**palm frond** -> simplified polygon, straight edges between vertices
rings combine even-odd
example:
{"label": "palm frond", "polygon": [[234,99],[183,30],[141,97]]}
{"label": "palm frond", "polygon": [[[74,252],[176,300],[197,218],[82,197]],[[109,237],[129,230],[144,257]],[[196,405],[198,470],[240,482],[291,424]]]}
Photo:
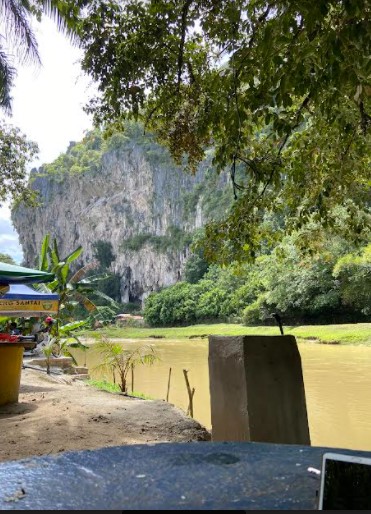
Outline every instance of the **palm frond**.
{"label": "palm frond", "polygon": [[36,39],[31,29],[29,19],[29,9],[26,9],[24,4],[16,0],[1,0],[0,6],[2,13],[2,17],[5,27],[6,38],[8,42],[16,48],[18,57],[22,63],[32,62],[41,63]]}
{"label": "palm frond", "polygon": [[53,20],[57,25],[59,31],[69,38],[72,43],[78,45],[80,42],[77,31],[77,27],[78,17],[82,8],[89,4],[89,2],[85,0],[78,0],[73,4],[64,3],[64,4],[57,0],[42,0],[43,12]]}
{"label": "palm frond", "polygon": [[70,269],[69,271],[69,266],[66,262],[60,269],[60,275],[63,283],[67,283],[68,276]]}
{"label": "palm frond", "polygon": [[10,90],[14,80],[15,76],[15,68],[9,63],[7,54],[3,50],[0,46],[0,106],[4,109],[6,113],[11,114],[11,101]]}
{"label": "palm frond", "polygon": [[94,275],[90,275],[90,276],[83,279],[84,283],[99,283],[110,278],[111,278],[112,274],[110,273],[101,273]]}
{"label": "palm frond", "polygon": [[52,270],[55,271],[61,266],[58,256],[53,249],[49,247],[48,250],[48,255],[50,260],[53,267]]}

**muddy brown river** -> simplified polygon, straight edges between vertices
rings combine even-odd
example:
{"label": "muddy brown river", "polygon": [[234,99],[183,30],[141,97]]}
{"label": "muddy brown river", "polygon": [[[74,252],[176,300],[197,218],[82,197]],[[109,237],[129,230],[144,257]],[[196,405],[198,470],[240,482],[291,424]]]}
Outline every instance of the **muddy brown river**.
{"label": "muddy brown river", "polygon": [[[313,446],[325,446],[364,450],[371,450],[371,348],[359,346],[326,345],[306,343],[299,343],[298,347],[301,355],[309,421],[311,441]],[[169,398],[170,402],[186,411],[188,404],[188,395],[182,369],[187,369],[191,388],[195,387],[194,404],[194,418],[207,427],[211,429],[208,365],[208,339],[182,340],[147,340],[123,341],[125,348],[135,348],[143,344],[152,344],[160,360],[152,366],[139,366],[135,369],[134,380],[134,389],[156,399],[166,399],[169,369],[172,368]],[[101,359],[93,345],[86,353],[86,361],[91,377],[98,379],[105,378],[112,381],[112,377],[94,369]],[[84,364],[85,356],[80,351],[76,354],[79,365]],[[131,388],[129,373],[129,393]]]}

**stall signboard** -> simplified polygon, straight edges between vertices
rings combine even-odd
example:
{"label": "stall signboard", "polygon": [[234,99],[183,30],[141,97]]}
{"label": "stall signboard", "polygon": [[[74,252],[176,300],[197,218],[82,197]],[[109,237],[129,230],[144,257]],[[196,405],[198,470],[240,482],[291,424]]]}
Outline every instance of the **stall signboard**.
{"label": "stall signboard", "polygon": [[37,291],[26,285],[22,284],[11,284],[8,291],[4,296],[0,297],[0,315],[3,316],[28,317],[39,317],[48,314],[58,313],[59,303],[59,295],[51,292]]}

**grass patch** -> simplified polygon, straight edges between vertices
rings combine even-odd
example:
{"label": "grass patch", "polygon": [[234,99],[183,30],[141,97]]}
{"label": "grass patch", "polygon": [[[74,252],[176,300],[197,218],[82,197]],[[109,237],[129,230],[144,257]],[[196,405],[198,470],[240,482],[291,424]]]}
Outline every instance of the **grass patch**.
{"label": "grass patch", "polygon": [[[105,380],[99,380],[89,379],[85,381],[89,385],[96,388],[96,389],[105,391],[113,393],[120,393],[121,391],[119,385]],[[143,393],[136,391],[128,392],[128,396],[139,398],[147,400],[152,400],[153,398]]]}
{"label": "grass patch", "polygon": [[[96,339],[103,335],[109,338],[128,339],[145,339],[150,338],[173,339],[191,339],[205,337],[206,334],[211,335],[224,335],[228,336],[245,335],[279,335],[279,328],[276,326],[261,326],[251,327],[235,324],[202,324],[183,327],[155,328],[127,327],[107,326],[95,331],[85,331],[81,333],[82,336]],[[289,326],[284,326],[284,333],[293,335],[301,340],[310,339],[318,339],[318,342],[340,342],[340,344],[365,345],[371,346],[371,323],[355,323],[357,324],[325,325]]]}
{"label": "grass patch", "polygon": [[97,389],[113,393],[121,392],[120,387],[116,384],[109,382],[105,380],[99,380],[89,379],[85,382],[89,385],[96,388]]}
{"label": "grass patch", "polygon": [[286,332],[294,335],[299,339],[305,337],[317,338],[320,342],[330,344],[338,344],[371,345],[371,323],[360,323],[356,324],[323,325],[313,326],[290,327],[290,330]]}
{"label": "grass patch", "polygon": [[151,400],[155,399],[143,393],[135,391],[128,393],[129,396],[133,396],[134,397],[143,399],[147,400]]}

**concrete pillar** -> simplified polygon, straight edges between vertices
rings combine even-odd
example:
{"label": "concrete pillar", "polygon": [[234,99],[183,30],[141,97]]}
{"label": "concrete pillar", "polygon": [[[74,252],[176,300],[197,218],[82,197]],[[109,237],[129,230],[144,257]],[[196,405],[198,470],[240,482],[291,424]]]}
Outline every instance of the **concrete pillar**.
{"label": "concrete pillar", "polygon": [[300,354],[294,336],[288,335],[280,336],[209,336],[209,365],[212,435],[212,441],[248,441],[310,445],[310,440]]}

